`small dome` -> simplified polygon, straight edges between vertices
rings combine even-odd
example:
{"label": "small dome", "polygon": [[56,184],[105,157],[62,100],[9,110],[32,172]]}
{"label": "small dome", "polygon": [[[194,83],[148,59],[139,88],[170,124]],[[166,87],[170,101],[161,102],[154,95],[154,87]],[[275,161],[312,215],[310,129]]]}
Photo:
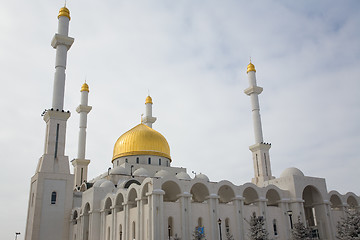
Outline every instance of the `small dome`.
{"label": "small dome", "polygon": [[118,158],[126,156],[147,155],[151,155],[163,157],[168,158],[171,162],[170,152],[170,148],[164,136],[158,132],[151,128],[143,124],[139,124],[119,137],[115,144],[113,153],[113,157],[112,161]]}
{"label": "small dome", "polygon": [[121,188],[119,187],[123,186],[123,184],[128,180],[126,179],[119,179],[119,181],[117,183],[117,188]]}
{"label": "small dome", "polygon": [[251,71],[252,71],[256,72],[255,67],[251,62],[251,60],[247,67],[247,73]]}
{"label": "small dome", "polygon": [[115,175],[119,174],[124,175],[129,175],[129,173],[124,167],[120,166],[113,168],[110,172],[110,174]]}
{"label": "small dome", "polygon": [[191,177],[185,172],[180,172],[175,176],[180,180],[191,180]]}
{"label": "small dome", "polygon": [[89,92],[89,87],[87,83],[84,83],[82,86],[80,91],[82,92],[85,91]]}
{"label": "small dome", "polygon": [[70,12],[68,8],[64,7],[59,10],[58,18],[60,18],[62,16],[68,17],[70,21],[71,17],[70,19]]}
{"label": "small dome", "polygon": [[107,180],[105,179],[101,179],[97,180],[94,184],[93,187],[100,187],[101,184]]}
{"label": "small dome", "polygon": [[302,171],[297,168],[293,167],[291,167],[286,169],[281,173],[280,177],[283,178],[281,177],[295,176],[293,175],[297,176],[301,176],[303,177],[304,175]]}
{"label": "small dome", "polygon": [[107,180],[103,182],[100,186],[102,188],[114,188],[115,187],[113,183],[110,181]]}
{"label": "small dome", "polygon": [[147,96],[146,99],[145,104],[148,104],[149,103],[153,104],[152,99],[150,96]]}
{"label": "small dome", "polygon": [[195,178],[204,180],[208,182],[209,182],[209,178],[204,174],[200,173],[201,174],[197,174],[195,177]]}
{"label": "small dome", "polygon": [[149,172],[144,168],[141,168],[137,169],[136,172],[135,170],[133,174],[134,176],[145,177],[149,177]]}
{"label": "small dome", "polygon": [[154,177],[158,177],[162,178],[170,175],[171,174],[167,171],[165,170],[161,170],[157,172],[154,176]]}

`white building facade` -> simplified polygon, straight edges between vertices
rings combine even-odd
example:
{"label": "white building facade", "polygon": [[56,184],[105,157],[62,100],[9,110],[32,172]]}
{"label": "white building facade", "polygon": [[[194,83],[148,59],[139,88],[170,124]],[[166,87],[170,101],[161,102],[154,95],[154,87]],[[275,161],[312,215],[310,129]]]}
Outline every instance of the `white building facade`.
{"label": "white building facade", "polygon": [[288,168],[278,178],[272,177],[269,151],[271,145],[263,141],[259,97],[263,89],[257,85],[255,66],[250,62],[247,69],[249,87],[244,91],[250,98],[254,126],[255,144],[249,147],[253,154],[254,170],[254,177],[251,182],[238,186],[228,181],[211,182],[205,174],[197,174],[193,179],[188,175],[185,168],[173,167],[169,145],[164,136],[152,128],[156,120],[152,115],[152,98],[148,95],[145,101],[145,114],[142,118],[141,123],[119,137],[115,143],[112,162],[113,167],[92,180],[87,180],[88,167],[90,160],[86,159],[86,139],[87,117],[92,107],[88,105],[89,87],[85,82],[81,88],[81,102],[76,110],[80,115],[78,156],[71,162],[74,167],[74,174],[70,174],[69,159],[64,154],[65,147],[66,123],[71,114],[63,110],[66,62],[67,52],[75,39],[68,36],[70,12],[65,6],[59,10],[58,21],[58,32],[52,40],[52,45],[56,50],[55,78],[52,108],[45,111],[43,116],[46,123],[46,135],[44,153],[39,160],[35,175],[31,178],[31,182],[25,240],[137,240],[194,239],[193,234],[196,229],[204,231],[206,240],[226,239],[226,234],[230,233],[236,239],[241,240],[248,239],[250,217],[254,211],[257,216],[264,216],[270,239],[289,239],[293,223],[299,219],[313,229],[314,237],[321,239],[336,239],[335,234],[336,224],[349,208],[359,208],[360,198],[352,192],[342,195],[335,191],[327,191],[325,179],[306,176],[297,168]]}

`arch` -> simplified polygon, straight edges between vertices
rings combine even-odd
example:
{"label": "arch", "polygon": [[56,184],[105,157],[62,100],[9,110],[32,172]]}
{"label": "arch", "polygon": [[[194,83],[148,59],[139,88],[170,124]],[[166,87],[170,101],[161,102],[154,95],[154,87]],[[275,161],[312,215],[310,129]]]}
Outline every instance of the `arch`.
{"label": "arch", "polygon": [[85,214],[89,214],[89,213],[91,210],[90,204],[88,201],[85,205],[83,212]]}
{"label": "arch", "polygon": [[112,201],[110,197],[108,197],[105,202],[104,207],[105,214],[107,215],[111,214],[111,211]]}
{"label": "arch", "polygon": [[355,197],[351,195],[349,197],[348,195],[347,202],[347,203],[350,209],[354,209],[358,207],[358,203]]}
{"label": "arch", "polygon": [[317,219],[316,221],[317,216],[320,212],[319,208],[318,206],[323,203],[323,200],[321,195],[318,189],[311,185],[309,185],[304,188],[303,192],[302,197],[304,201],[304,208],[307,225],[311,227],[316,226],[317,226]]}
{"label": "arch", "polygon": [[77,224],[78,215],[78,211],[76,209],[73,214],[73,219],[72,217],[73,223],[73,224]]}
{"label": "arch", "polygon": [[257,191],[252,187],[247,187],[243,192],[243,197],[245,198],[244,203],[246,205],[254,204],[259,198]]}
{"label": "arch", "polygon": [[89,218],[90,208],[91,210],[90,205],[90,203],[87,202],[85,205],[83,212],[83,240],[88,240],[89,238]]}
{"label": "arch", "polygon": [[334,194],[333,193],[330,197],[331,208],[334,209],[340,209],[342,206],[343,205],[341,199],[338,195]]}
{"label": "arch", "polygon": [[224,185],[220,187],[218,191],[219,198],[219,202],[222,203],[227,203],[231,201],[235,198],[235,193],[231,186],[225,185]]}
{"label": "arch", "polygon": [[165,181],[167,182],[163,183],[161,188],[165,193],[163,199],[164,202],[176,202],[177,198],[178,200],[178,195],[182,193],[181,192],[179,185],[176,182],[172,181]]}
{"label": "arch", "polygon": [[206,185],[203,184],[198,182],[193,185],[190,191],[190,192],[192,195],[192,201],[200,203],[205,201],[206,197],[210,196],[209,195],[209,191]]}
{"label": "arch", "polygon": [[133,208],[137,206],[136,202],[137,194],[136,190],[133,188],[129,190],[127,202],[128,202],[130,208]]}
{"label": "arch", "polygon": [[124,210],[123,203],[124,203],[124,199],[123,194],[119,193],[116,197],[115,201],[115,205],[116,209],[117,212],[122,211]]}
{"label": "arch", "polygon": [[274,189],[269,189],[266,194],[266,199],[268,200],[267,202],[267,206],[274,206],[278,207],[278,204],[280,200],[280,194]]}
{"label": "arch", "polygon": [[134,179],[131,179],[124,184],[124,188],[126,189],[130,187],[130,185],[134,183],[134,184],[141,185],[140,182]]}

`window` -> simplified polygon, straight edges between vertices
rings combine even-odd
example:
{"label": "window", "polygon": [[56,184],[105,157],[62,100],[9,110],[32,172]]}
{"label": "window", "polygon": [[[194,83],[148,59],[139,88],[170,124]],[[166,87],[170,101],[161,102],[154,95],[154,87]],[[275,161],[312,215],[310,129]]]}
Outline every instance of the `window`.
{"label": "window", "polygon": [[133,220],[132,225],[132,236],[133,238],[131,239],[136,239],[136,230],[135,223]]}
{"label": "window", "polygon": [[168,237],[171,238],[169,237],[173,236],[173,219],[174,218],[170,217],[168,219]]}
{"label": "window", "polygon": [[225,228],[227,233],[231,232],[230,231],[229,218],[226,218],[225,221]]}
{"label": "window", "polygon": [[148,164],[151,164],[151,158],[149,156],[148,160]]}
{"label": "window", "polygon": [[125,162],[128,163],[128,159],[126,157]]}
{"label": "window", "polygon": [[34,203],[34,193],[32,193],[31,202],[32,207]]}
{"label": "window", "polygon": [[136,163],[139,164],[139,157],[136,158]]}
{"label": "window", "polygon": [[273,221],[273,227],[274,235],[277,236],[278,234],[277,227],[277,223],[275,218]]}
{"label": "window", "polygon": [[117,166],[119,166],[119,160],[117,160]]}
{"label": "window", "polygon": [[161,159],[159,159],[159,165],[161,165]]}
{"label": "window", "polygon": [[55,204],[56,202],[57,194],[54,190],[51,195],[51,204]]}

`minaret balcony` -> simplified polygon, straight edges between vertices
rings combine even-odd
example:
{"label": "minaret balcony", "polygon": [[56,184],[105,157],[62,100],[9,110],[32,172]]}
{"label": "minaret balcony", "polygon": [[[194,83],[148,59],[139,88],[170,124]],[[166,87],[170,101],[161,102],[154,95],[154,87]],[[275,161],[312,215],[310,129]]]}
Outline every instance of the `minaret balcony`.
{"label": "minaret balcony", "polygon": [[55,34],[51,42],[51,46],[54,48],[55,48],[59,45],[64,45],[67,47],[68,51],[72,45],[74,41],[74,38],[73,38],[66,36],[58,34]]}
{"label": "minaret balcony", "polygon": [[256,86],[252,86],[244,90],[244,93],[248,95],[250,95],[254,93],[259,94],[263,91],[263,88],[261,87]]}

